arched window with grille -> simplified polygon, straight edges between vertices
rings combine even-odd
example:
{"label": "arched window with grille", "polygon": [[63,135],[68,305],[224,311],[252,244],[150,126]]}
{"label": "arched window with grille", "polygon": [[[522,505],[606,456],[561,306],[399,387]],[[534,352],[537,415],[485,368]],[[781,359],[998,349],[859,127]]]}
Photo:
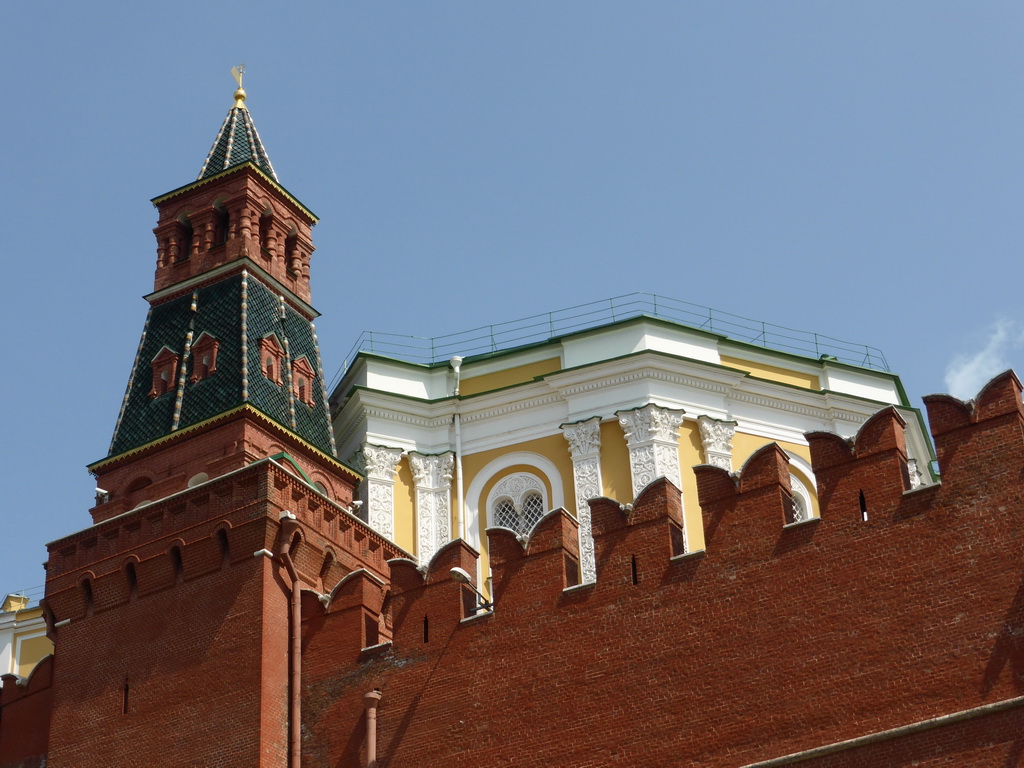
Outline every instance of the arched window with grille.
{"label": "arched window with grille", "polygon": [[544,483],[536,475],[520,472],[506,476],[499,481],[490,492],[487,505],[490,515],[490,524],[511,529],[520,534],[527,534],[548,510],[547,493]]}

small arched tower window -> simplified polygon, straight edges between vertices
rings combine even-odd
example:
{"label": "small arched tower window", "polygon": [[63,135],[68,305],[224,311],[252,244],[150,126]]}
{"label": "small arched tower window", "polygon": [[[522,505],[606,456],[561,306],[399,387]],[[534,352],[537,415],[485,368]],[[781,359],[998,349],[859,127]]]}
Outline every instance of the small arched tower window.
{"label": "small arched tower window", "polygon": [[91,578],[87,577],[81,581],[81,588],[84,605],[84,612],[86,617],[92,616],[95,611],[95,607],[94,592]]}
{"label": "small arched tower window", "polygon": [[170,557],[174,576],[174,580],[177,585],[183,583],[184,577],[184,569],[182,553],[180,546],[175,545],[170,550]]}
{"label": "small arched tower window", "polygon": [[215,206],[214,234],[213,245],[215,247],[223,245],[227,242],[229,233],[230,219],[229,212],[225,206]]}
{"label": "small arched tower window", "polygon": [[175,262],[183,262],[188,260],[191,256],[194,242],[194,231],[190,222],[186,219],[182,218],[179,222],[178,233],[179,246],[177,254],[175,258]]}
{"label": "small arched tower window", "polygon": [[179,356],[172,350],[164,345],[151,361],[152,381],[149,397],[155,398],[172,391],[175,387]]}
{"label": "small arched tower window", "polygon": [[293,393],[296,399],[309,406],[314,406],[313,388],[312,384],[316,374],[305,356],[299,358],[292,363],[292,379]]}
{"label": "small arched tower window", "polygon": [[261,339],[260,346],[260,357],[262,370],[266,378],[278,386],[282,385],[282,367],[284,359],[283,348],[275,333],[271,333]]}
{"label": "small arched tower window", "polygon": [[496,484],[489,495],[489,506],[492,524],[511,529],[521,534],[527,534],[544,515],[547,508],[546,489],[542,481],[533,474],[520,472],[506,476]]}
{"label": "small arched tower window", "polygon": [[297,235],[293,233],[285,237],[285,251],[286,265],[289,272],[294,273],[299,273],[301,266],[301,262],[298,255],[298,244]]}
{"label": "small arched tower window", "polygon": [[217,357],[219,349],[219,341],[204,331],[192,347],[192,374],[190,378],[192,384],[216,373],[217,367]]}
{"label": "small arched tower window", "polygon": [[227,568],[230,564],[230,550],[227,532],[224,528],[219,528],[216,533],[216,537],[221,558],[221,565],[222,569]]}
{"label": "small arched tower window", "polygon": [[124,567],[124,572],[129,592],[129,600],[132,601],[136,600],[138,596],[138,578],[135,561],[128,561]]}

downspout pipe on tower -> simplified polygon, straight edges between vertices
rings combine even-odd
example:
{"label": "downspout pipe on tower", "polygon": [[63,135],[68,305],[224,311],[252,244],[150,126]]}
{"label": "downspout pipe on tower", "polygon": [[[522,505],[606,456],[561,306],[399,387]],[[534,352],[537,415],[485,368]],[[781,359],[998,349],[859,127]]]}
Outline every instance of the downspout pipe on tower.
{"label": "downspout pipe on tower", "polygon": [[289,615],[289,764],[290,768],[300,768],[301,764],[301,583],[290,554],[292,539],[299,526],[296,516],[288,511],[283,511],[280,516],[281,524],[281,542],[279,555],[292,581],[291,592],[291,608]]}
{"label": "downspout pipe on tower", "polygon": [[376,689],[363,695],[363,701],[366,714],[366,760],[364,768],[377,768],[377,708],[382,695],[380,689]]}

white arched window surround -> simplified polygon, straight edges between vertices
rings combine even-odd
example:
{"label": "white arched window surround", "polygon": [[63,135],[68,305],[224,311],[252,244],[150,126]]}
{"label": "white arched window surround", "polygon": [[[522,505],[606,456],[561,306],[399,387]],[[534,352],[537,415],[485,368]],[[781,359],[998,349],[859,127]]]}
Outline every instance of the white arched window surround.
{"label": "white arched window surround", "polygon": [[[811,494],[817,495],[816,480],[810,464],[802,458],[786,450],[787,457],[789,457],[791,466],[798,471],[800,475],[791,473],[791,487],[796,505],[803,508],[806,513],[805,520],[816,516]],[[801,475],[811,485],[809,490],[804,483],[801,479]]]}
{"label": "white arched window surround", "polygon": [[484,519],[487,515],[486,500],[481,498],[484,486],[500,472],[513,466],[524,466],[533,468],[542,481],[546,480],[551,490],[551,499],[547,501],[548,510],[564,507],[564,489],[561,476],[555,464],[544,456],[532,452],[516,451],[501,456],[491,461],[480,470],[468,487],[465,498],[467,522],[467,537],[470,545],[479,549],[481,544],[481,504],[484,504]]}

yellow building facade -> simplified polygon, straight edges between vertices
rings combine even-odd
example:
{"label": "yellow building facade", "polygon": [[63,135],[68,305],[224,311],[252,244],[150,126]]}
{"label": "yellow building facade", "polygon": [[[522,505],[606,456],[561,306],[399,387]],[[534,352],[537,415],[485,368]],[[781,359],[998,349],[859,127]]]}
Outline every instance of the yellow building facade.
{"label": "yellow building facade", "polygon": [[581,576],[585,582],[595,579],[587,500],[604,495],[627,505],[654,478],[665,476],[683,491],[686,551],[702,551],[704,544],[693,466],[708,463],[734,472],[763,445],[776,441],[790,457],[794,525],[817,515],[817,496],[804,433],[824,430],[850,438],[873,413],[891,404],[906,418],[911,481],[916,486],[934,482],[930,469],[932,454],[919,412],[910,407],[897,376],[883,369],[876,351],[808,334],[784,337],[785,345],[811,354],[795,354],[652,314],[648,309],[620,319],[601,314],[596,318],[584,316],[575,331],[545,334],[538,341],[501,348],[504,338],[522,339],[525,333],[492,325],[489,351],[437,359],[446,349],[475,348],[480,334],[420,340],[433,359],[417,363],[404,341],[371,339],[347,366],[331,400],[339,456],[364,471],[362,516],[424,564],[441,545],[459,536],[481,552],[481,580],[487,577],[486,528],[502,525],[524,536],[545,513],[561,506],[579,518],[581,533]]}
{"label": "yellow building facade", "polygon": [[28,597],[17,595],[6,595],[0,606],[0,675],[13,674],[26,679],[40,660],[53,652],[53,645],[46,635],[46,628],[42,608],[38,605],[32,606]]}

